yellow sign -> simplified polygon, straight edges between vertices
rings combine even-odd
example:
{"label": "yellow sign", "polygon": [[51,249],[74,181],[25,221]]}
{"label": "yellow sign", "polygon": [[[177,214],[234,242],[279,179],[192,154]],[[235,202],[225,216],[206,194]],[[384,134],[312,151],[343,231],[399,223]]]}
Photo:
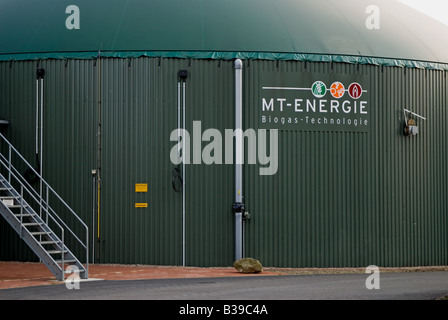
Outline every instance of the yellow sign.
{"label": "yellow sign", "polygon": [[135,185],[135,192],[147,192],[148,190],[148,185],[145,183],[138,183],[136,184]]}
{"label": "yellow sign", "polygon": [[148,203],[135,203],[135,208],[146,208],[148,207]]}

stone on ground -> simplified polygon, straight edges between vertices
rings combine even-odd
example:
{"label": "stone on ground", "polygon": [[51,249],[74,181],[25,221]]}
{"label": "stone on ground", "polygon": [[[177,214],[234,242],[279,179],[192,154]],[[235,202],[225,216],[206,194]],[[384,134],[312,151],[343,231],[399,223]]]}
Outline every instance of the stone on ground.
{"label": "stone on ground", "polygon": [[242,273],[258,273],[263,271],[262,265],[261,265],[260,261],[257,260],[252,258],[245,258],[235,261],[233,265],[235,269]]}

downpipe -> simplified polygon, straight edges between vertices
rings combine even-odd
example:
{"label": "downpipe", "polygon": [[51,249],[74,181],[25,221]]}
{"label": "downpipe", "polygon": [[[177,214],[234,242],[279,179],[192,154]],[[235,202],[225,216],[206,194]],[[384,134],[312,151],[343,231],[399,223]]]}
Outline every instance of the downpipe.
{"label": "downpipe", "polygon": [[235,201],[232,208],[234,214],[235,224],[235,261],[243,258],[243,221],[244,207],[242,191],[242,170],[244,158],[244,142],[242,126],[243,126],[242,97],[242,70],[243,64],[240,59],[236,59],[234,64],[235,72],[235,135],[236,139],[235,152]]}

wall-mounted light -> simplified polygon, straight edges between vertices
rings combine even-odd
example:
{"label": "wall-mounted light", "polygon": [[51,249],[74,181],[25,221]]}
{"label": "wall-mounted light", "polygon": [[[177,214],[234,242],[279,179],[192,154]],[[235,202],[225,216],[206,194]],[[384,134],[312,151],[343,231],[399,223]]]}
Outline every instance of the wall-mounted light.
{"label": "wall-mounted light", "polygon": [[413,116],[419,118],[423,120],[427,120],[424,117],[404,108],[403,107],[403,112],[405,121],[404,128],[404,135],[406,136],[410,136],[417,135],[419,131],[419,129],[417,125],[416,124],[415,119],[411,117]]}

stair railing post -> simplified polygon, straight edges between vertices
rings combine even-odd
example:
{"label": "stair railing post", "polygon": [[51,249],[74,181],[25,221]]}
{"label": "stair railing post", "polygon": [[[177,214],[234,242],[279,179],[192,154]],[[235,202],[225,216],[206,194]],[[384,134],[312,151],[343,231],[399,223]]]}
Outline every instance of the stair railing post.
{"label": "stair railing post", "polygon": [[46,222],[48,226],[48,222],[49,208],[49,190],[47,185],[46,187],[46,210],[47,214],[46,219],[47,221]]}
{"label": "stair railing post", "polygon": [[11,183],[11,173],[12,167],[11,169],[12,163],[11,164],[12,154],[12,150],[10,145],[8,148],[9,153],[8,158],[8,181],[10,185]]}
{"label": "stair railing post", "polygon": [[21,227],[20,238],[23,238],[23,185],[21,185],[20,198],[20,221]]}
{"label": "stair railing post", "polygon": [[87,228],[86,235],[86,267],[87,277],[89,273],[89,237],[88,230]]}
{"label": "stair railing post", "polygon": [[62,238],[61,236],[62,245],[61,252],[62,250],[61,258],[62,276],[63,280],[65,280],[65,276],[64,259],[64,251],[65,247],[64,240],[64,230],[62,227]]}

